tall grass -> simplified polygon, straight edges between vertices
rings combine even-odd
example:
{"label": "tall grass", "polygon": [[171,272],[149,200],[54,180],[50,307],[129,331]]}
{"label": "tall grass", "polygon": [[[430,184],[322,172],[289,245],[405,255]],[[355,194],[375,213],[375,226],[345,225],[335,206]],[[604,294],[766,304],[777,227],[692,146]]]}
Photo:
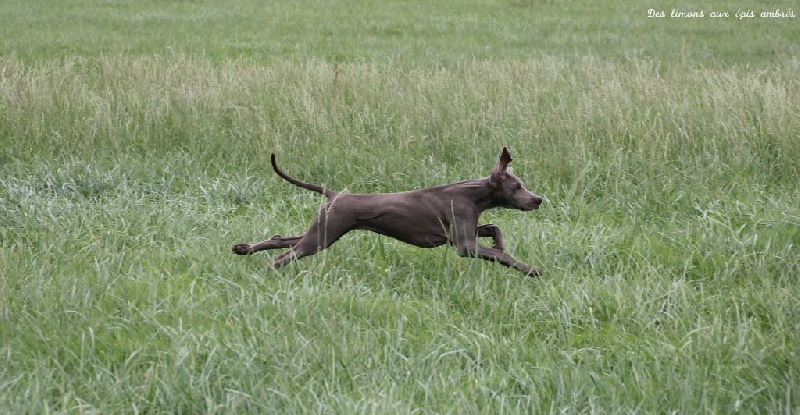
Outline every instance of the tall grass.
{"label": "tall grass", "polygon": [[398,151],[443,150],[441,156],[458,161],[458,152],[473,151],[468,162],[484,161],[483,150],[505,143],[523,146],[521,150],[535,149],[539,161],[565,154],[567,159],[554,164],[567,168],[597,163],[632,163],[654,175],[664,175],[663,162],[690,174],[700,167],[704,181],[709,177],[762,174],[780,183],[798,172],[792,158],[797,152],[797,83],[792,76],[800,64],[794,59],[764,70],[708,70],[688,68],[663,68],[656,62],[634,60],[621,64],[587,58],[575,65],[556,58],[542,57],[525,61],[473,62],[446,69],[397,70],[377,64],[336,65],[318,61],[286,61],[265,67],[236,61],[220,64],[179,56],[166,59],[121,58],[79,59],[28,67],[13,60],[4,60],[3,95],[3,136],[9,138],[1,156],[5,159],[29,159],[34,156],[95,157],[153,153],[165,151],[218,154],[225,160],[251,156],[285,148],[304,156],[357,155],[364,140],[377,147],[391,146]]}
{"label": "tall grass", "polygon": [[[0,354],[0,408],[13,412],[432,412],[793,412],[800,409],[798,293],[800,85],[796,58],[757,69],[675,66],[641,58],[613,61],[590,56],[575,60],[543,55],[523,60],[470,61],[446,67],[400,67],[378,62],[338,64],[312,59],[285,59],[264,66],[243,60],[217,62],[176,54],[167,58],[116,56],[56,60],[30,65],[7,57],[0,62]],[[538,213],[492,211],[483,220],[502,226],[510,253],[544,269],[544,277],[532,281],[497,265],[460,258],[449,249],[418,250],[366,232],[349,235],[326,252],[276,272],[264,268],[266,257],[234,257],[229,245],[270,235],[301,233],[320,200],[277,179],[266,164],[270,151],[293,176],[353,192],[405,190],[488,174],[502,145],[510,145],[516,173],[547,199]]]}

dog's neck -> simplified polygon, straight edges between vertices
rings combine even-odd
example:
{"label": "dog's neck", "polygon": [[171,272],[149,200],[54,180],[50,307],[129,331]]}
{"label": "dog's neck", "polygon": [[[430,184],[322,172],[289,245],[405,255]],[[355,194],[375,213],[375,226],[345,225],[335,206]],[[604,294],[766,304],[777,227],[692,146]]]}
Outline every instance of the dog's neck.
{"label": "dog's neck", "polygon": [[493,190],[489,178],[483,178],[481,179],[476,179],[457,182],[450,185],[452,189],[459,189],[459,192],[466,192],[470,200],[475,204],[478,209],[479,214],[486,210],[499,206],[493,195]]}

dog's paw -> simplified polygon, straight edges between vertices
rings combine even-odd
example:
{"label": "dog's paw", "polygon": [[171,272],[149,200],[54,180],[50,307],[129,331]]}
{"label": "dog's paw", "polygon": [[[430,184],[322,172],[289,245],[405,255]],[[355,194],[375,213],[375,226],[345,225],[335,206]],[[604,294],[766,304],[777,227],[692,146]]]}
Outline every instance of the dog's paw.
{"label": "dog's paw", "polygon": [[252,253],[250,249],[250,245],[248,244],[237,244],[232,247],[232,250],[235,254],[240,255],[248,255]]}
{"label": "dog's paw", "polygon": [[542,273],[541,269],[534,267],[530,267],[530,270],[526,272],[527,276],[534,278],[540,277]]}

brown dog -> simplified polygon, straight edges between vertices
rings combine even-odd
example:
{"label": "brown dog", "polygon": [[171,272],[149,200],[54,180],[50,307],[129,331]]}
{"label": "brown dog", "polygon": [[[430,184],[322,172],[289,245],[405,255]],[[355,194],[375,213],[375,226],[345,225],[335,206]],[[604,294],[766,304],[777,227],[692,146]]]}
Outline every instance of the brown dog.
{"label": "brown dog", "polygon": [[[232,249],[235,254],[246,255],[269,249],[292,248],[273,259],[272,266],[277,268],[293,260],[314,254],[328,247],[349,231],[356,229],[368,230],[391,237],[418,247],[429,248],[449,243],[455,246],[461,257],[475,257],[513,267],[531,276],[540,276],[539,269],[517,260],[504,252],[503,237],[498,226],[491,224],[477,226],[478,219],[483,211],[497,207],[515,208],[526,211],[539,208],[542,198],[530,192],[508,167],[512,159],[506,147],[502,148],[498,163],[489,176],[485,178],[458,182],[419,190],[396,193],[358,194],[342,194],[317,185],[301,182],[287,175],[278,168],[274,154],[270,157],[273,168],[280,177],[297,186],[325,195],[328,199],[304,234],[292,237],[274,236],[267,240],[252,244],[236,244]],[[476,237],[491,237],[495,243],[493,248],[479,244]]]}

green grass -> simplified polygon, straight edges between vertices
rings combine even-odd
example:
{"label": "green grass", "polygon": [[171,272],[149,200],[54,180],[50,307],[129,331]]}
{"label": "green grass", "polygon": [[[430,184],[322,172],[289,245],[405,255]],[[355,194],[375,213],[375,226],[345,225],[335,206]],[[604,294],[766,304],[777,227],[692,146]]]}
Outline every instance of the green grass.
{"label": "green grass", "polygon": [[[485,0],[468,2],[423,0],[368,2],[361,0],[335,1],[304,0],[285,2],[182,0],[87,0],[58,2],[50,0],[9,0],[0,10],[3,35],[1,54],[36,62],[64,57],[119,53],[168,55],[177,51],[216,60],[242,57],[260,62],[289,57],[344,62],[386,62],[396,65],[449,65],[469,59],[523,59],[545,53],[572,59],[591,54],[613,59],[658,57],[669,62],[711,65],[760,64],[772,62],[775,58],[800,54],[800,33],[797,29],[797,19],[735,18],[738,10],[773,11],[777,9],[798,11],[794,0],[774,0],[757,4],[720,0],[697,3],[678,1],[667,5],[653,1],[634,4],[620,1],[582,3],[547,0]],[[673,8],[682,11],[729,12],[729,18],[682,19],[678,18],[646,18],[650,8],[670,13]]]}
{"label": "green grass", "polygon": [[[21,2],[0,8],[5,37],[0,62],[0,412],[365,413],[705,413],[800,412],[800,289],[798,285],[800,228],[800,92],[796,20],[653,21],[622,3],[578,9],[555,2],[486,2],[473,5],[429,2],[259,4],[258,2]],[[302,232],[321,201],[318,196],[284,183],[268,168],[269,153],[276,152],[286,171],[301,179],[353,192],[399,191],[487,175],[503,145],[511,147],[516,173],[547,201],[538,212],[489,211],[482,218],[503,228],[509,253],[545,270],[537,281],[492,263],[459,258],[451,248],[420,250],[371,233],[350,233],[329,250],[277,271],[265,269],[269,254],[243,258],[230,254],[231,244]],[[42,31],[27,32],[33,21],[41,23]]]}

